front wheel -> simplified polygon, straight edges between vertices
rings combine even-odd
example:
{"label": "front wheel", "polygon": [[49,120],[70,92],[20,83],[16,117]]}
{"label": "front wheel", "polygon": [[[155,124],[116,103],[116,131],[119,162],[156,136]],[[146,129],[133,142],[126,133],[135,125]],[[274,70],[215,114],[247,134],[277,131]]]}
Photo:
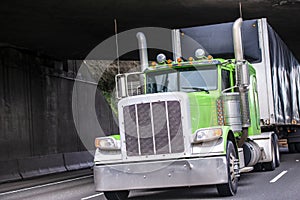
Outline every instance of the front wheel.
{"label": "front wheel", "polygon": [[272,161],[267,163],[263,163],[265,170],[270,171],[276,170],[274,169],[280,165],[280,160],[279,149],[278,145],[277,140],[272,137],[271,144],[271,151]]}
{"label": "front wheel", "polygon": [[107,192],[104,192],[104,196],[105,196],[107,200],[127,200],[129,195],[129,191],[111,191]]}
{"label": "front wheel", "polygon": [[279,148],[278,139],[277,135],[274,135],[274,139],[275,149],[276,156],[275,154],[276,158],[276,167],[279,167],[280,165],[280,161],[281,163],[280,158],[280,153]]}
{"label": "front wheel", "polygon": [[233,144],[232,141],[228,141],[227,143],[226,154],[227,161],[228,179],[228,183],[222,184],[217,185],[217,189],[219,194],[222,196],[233,196],[236,194],[238,185],[238,176],[236,170],[238,170],[238,165],[236,162],[237,158],[237,154]]}

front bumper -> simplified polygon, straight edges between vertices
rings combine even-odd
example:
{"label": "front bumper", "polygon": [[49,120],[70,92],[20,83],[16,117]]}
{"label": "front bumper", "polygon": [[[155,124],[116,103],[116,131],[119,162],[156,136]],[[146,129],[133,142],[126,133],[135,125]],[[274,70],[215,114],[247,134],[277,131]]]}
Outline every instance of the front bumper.
{"label": "front bumper", "polygon": [[122,190],[145,189],[157,188],[178,187],[185,186],[206,185],[227,183],[228,179],[227,162],[225,156],[217,156],[219,157],[198,158],[177,160],[157,161],[137,163],[116,164],[104,165],[98,165],[94,166],[94,178],[96,191],[109,191]]}

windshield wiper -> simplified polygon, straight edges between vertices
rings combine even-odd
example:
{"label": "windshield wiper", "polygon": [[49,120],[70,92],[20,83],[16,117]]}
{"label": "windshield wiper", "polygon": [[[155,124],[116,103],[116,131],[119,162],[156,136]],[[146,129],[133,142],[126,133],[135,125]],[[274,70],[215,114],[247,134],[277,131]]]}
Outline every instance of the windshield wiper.
{"label": "windshield wiper", "polygon": [[194,87],[190,86],[192,87],[182,87],[182,89],[192,89],[198,91],[203,91],[207,93],[208,95],[209,93],[209,91],[207,89],[199,87]]}

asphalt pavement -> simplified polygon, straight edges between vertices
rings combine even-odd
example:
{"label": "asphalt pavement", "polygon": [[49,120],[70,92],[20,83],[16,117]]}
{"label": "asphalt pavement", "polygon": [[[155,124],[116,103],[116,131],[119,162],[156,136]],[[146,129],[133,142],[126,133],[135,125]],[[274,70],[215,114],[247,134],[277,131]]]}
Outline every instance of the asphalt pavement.
{"label": "asphalt pavement", "polygon": [[[130,199],[135,200],[169,200],[174,199],[178,200],[203,199],[244,199],[249,200],[268,199],[277,200],[288,199],[295,200],[300,199],[300,154],[293,154],[281,153],[281,166],[270,172],[253,172],[242,174],[236,196],[224,198],[219,197],[215,186],[207,186],[184,188],[178,188],[154,190],[131,191],[130,195]],[[76,172],[51,175],[28,180],[2,184],[0,186],[0,200],[49,200],[89,200],[105,200],[103,193],[94,191],[93,177],[90,170],[81,170]]]}

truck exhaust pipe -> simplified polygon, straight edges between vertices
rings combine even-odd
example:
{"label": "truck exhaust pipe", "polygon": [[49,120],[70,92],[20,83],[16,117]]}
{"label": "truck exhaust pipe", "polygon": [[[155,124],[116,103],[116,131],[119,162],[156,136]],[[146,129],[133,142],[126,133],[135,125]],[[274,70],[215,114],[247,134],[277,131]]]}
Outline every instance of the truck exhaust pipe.
{"label": "truck exhaust pipe", "polygon": [[242,146],[245,140],[248,136],[248,129],[247,129],[250,125],[250,114],[248,97],[248,93],[249,89],[248,89],[250,82],[249,69],[247,63],[244,59],[243,48],[241,29],[242,23],[243,21],[241,17],[234,22],[233,27],[233,39],[234,51],[236,63],[236,84],[239,88],[241,104],[242,120],[243,134],[241,139],[239,142],[239,146]]}
{"label": "truck exhaust pipe", "polygon": [[173,60],[176,61],[177,61],[177,59],[182,57],[181,43],[180,38],[181,40],[180,36],[180,32],[179,29],[175,29],[173,30],[172,31],[172,44],[173,56]]}
{"label": "truck exhaust pipe", "polygon": [[243,21],[241,17],[234,22],[233,29],[233,39],[234,51],[236,63],[236,73],[237,83],[236,81],[237,86],[242,87],[244,91],[246,89],[248,92],[248,87],[250,83],[250,79],[248,66],[245,60],[244,61],[243,47],[241,29],[242,23]]}
{"label": "truck exhaust pipe", "polygon": [[234,52],[236,61],[244,61],[243,48],[242,41],[241,30],[242,22],[243,22],[242,18],[239,18],[234,22],[233,27],[233,38]]}
{"label": "truck exhaust pipe", "polygon": [[148,64],[148,60],[147,47],[146,38],[144,34],[145,33],[139,32],[136,34],[137,40],[138,38],[139,53],[141,65],[141,70],[142,72],[147,69],[149,65]]}

